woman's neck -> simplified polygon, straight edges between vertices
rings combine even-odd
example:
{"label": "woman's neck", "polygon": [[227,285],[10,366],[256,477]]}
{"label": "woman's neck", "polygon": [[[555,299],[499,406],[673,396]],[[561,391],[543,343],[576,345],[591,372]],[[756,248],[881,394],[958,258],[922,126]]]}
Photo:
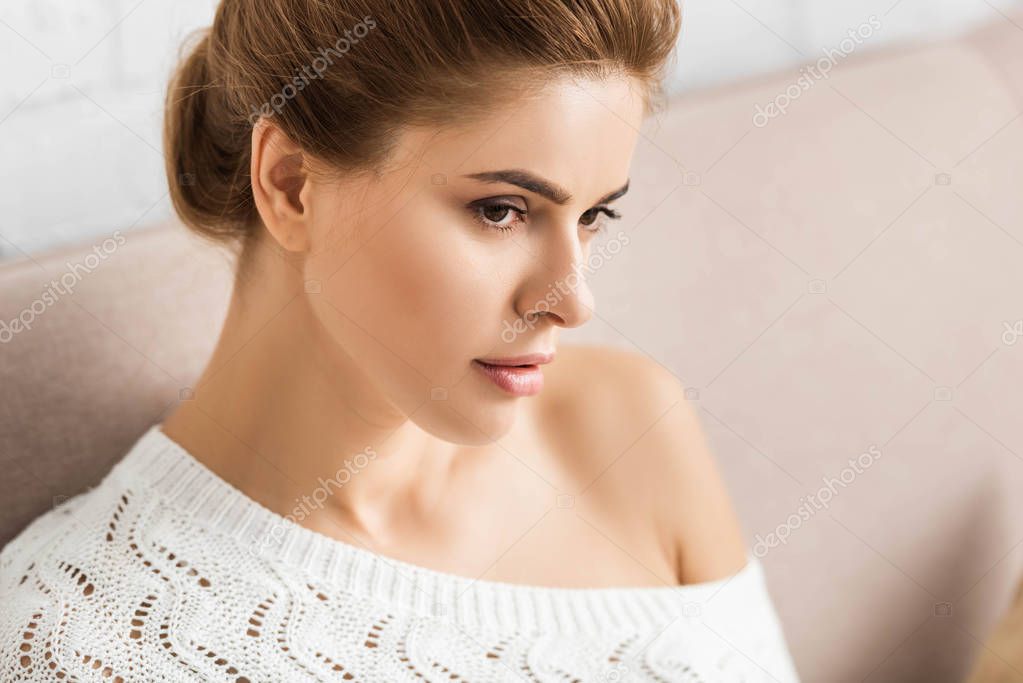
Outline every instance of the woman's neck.
{"label": "woman's neck", "polygon": [[284,287],[265,286],[259,292],[247,291],[244,303],[236,293],[216,348],[190,399],[183,401],[162,424],[162,430],[225,480],[272,511],[333,536],[358,535],[388,537],[389,520],[407,516],[408,508],[430,507],[444,489],[446,474],[459,448],[424,431],[388,401],[374,379],[365,375],[351,358],[332,347],[311,312],[306,298]]}

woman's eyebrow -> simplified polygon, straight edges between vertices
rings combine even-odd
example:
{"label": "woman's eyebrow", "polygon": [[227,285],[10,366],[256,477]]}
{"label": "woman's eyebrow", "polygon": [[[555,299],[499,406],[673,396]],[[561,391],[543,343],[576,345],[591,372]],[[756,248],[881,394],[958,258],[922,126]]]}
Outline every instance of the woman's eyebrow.
{"label": "woman's eyebrow", "polygon": [[616,190],[606,195],[597,202],[597,204],[602,204],[610,202],[620,198],[628,192],[630,181],[627,180],[623,186]]}
{"label": "woman's eyebrow", "polygon": [[[521,169],[502,170],[481,172],[462,176],[486,182],[502,182],[514,185],[539,195],[559,205],[563,205],[571,201],[573,195],[557,184]],[[627,192],[629,187],[629,180],[622,187],[606,195],[596,203],[601,204],[620,198]]]}

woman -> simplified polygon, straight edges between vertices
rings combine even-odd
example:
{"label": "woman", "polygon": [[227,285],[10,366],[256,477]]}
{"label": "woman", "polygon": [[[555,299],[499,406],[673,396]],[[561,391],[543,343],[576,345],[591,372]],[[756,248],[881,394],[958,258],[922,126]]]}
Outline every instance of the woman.
{"label": "woman", "polygon": [[673,0],[456,0],[440,3],[385,0],[222,0],[211,29],[193,46],[168,90],[165,137],[168,178],[176,212],[197,233],[238,250],[236,286],[222,334],[204,374],[171,415],[144,434],[99,486],[38,519],[3,551],[3,680],[429,681],[666,681],[797,680],[758,560],[745,549],[739,522],[675,377],[641,355],[588,347],[558,348],[558,332],[589,320],[594,303],[581,273],[598,233],[616,219],[641,121],[660,98],[660,80],[679,33],[679,9]]}

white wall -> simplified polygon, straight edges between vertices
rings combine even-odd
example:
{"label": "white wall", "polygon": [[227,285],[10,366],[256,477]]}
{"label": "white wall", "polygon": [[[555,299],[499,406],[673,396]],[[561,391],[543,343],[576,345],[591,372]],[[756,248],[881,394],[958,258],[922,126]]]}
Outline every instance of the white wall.
{"label": "white wall", "polygon": [[678,66],[671,85],[676,91],[744,78],[817,60],[826,48],[837,48],[849,32],[876,15],[881,27],[861,48],[868,50],[900,42],[936,39],[961,32],[985,21],[1007,21],[999,12],[1023,4],[1018,0],[689,0],[684,3],[684,21]]}
{"label": "white wall", "polygon": [[[214,0],[5,0],[0,8],[0,259],[29,254],[65,242],[80,241],[140,222],[150,222],[169,216],[160,150],[161,96],[180,41],[193,28],[207,24],[213,15]],[[1019,0],[787,0],[687,0],[678,68],[669,86],[675,92],[746,77],[816,59],[824,48],[837,46],[848,31],[876,14],[883,26],[863,49],[913,37],[930,37],[966,29],[977,22],[1000,19],[997,9],[1020,4]]]}

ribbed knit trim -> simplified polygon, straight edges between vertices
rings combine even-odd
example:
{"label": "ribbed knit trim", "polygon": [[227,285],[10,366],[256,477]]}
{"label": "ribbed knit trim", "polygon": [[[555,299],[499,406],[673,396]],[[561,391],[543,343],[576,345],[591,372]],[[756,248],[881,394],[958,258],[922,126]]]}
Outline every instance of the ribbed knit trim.
{"label": "ribbed knit trim", "polygon": [[484,580],[448,573],[393,559],[308,529],[276,514],[222,479],[154,425],[144,434],[112,470],[107,482],[140,492],[147,491],[210,531],[230,537],[255,557],[300,569],[307,577],[352,594],[370,596],[399,610],[447,618],[468,627],[491,626],[502,628],[567,632],[614,628],[638,628],[692,614],[694,603],[706,603],[721,589],[749,591],[751,595],[765,588],[761,560],[747,550],[747,566],[732,576],[704,583],[655,587],[564,588]]}

